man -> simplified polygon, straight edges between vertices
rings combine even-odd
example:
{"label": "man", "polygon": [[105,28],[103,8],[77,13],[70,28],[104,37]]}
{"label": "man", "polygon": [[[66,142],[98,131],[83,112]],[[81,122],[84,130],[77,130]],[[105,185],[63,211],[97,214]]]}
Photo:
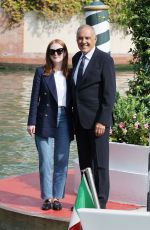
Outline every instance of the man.
{"label": "man", "polygon": [[80,170],[90,167],[93,173],[96,188],[101,208],[105,209],[109,193],[109,132],[112,121],[112,110],[115,99],[115,93],[116,89],[114,65],[113,59],[106,53],[101,51],[95,47],[96,41],[96,36],[93,27],[86,25],[78,27],[77,34],[77,43],[80,51],[74,55],[72,62],[73,63],[72,82],[72,89],[74,106],[75,128],[79,160]]}

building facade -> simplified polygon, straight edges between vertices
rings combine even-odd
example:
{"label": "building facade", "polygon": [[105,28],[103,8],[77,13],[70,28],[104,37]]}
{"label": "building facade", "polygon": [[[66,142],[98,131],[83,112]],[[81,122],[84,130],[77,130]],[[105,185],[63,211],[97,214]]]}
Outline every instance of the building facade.
{"label": "building facade", "polygon": [[[76,31],[79,26],[85,23],[85,18],[83,14],[79,17],[75,16],[71,18],[71,20],[66,22],[63,24],[59,24],[52,21],[47,21],[43,20],[36,14],[32,12],[25,15],[23,22],[18,26],[10,30],[6,28],[7,19],[1,8],[0,13],[0,63],[11,63],[34,64],[43,64],[45,61],[45,54],[46,48],[48,44],[52,39],[57,38],[62,39],[66,44],[68,48],[70,61],[71,64],[71,58],[74,53],[78,51],[78,48],[76,42]],[[114,29],[116,27],[110,24],[110,36],[111,54],[117,64],[126,64],[130,60],[132,56],[128,52],[132,45],[130,36],[125,36],[123,30]]]}

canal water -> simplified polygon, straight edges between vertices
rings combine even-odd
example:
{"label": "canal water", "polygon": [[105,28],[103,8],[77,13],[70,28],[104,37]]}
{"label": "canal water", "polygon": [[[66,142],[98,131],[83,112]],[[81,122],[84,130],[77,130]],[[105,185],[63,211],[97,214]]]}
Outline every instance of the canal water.
{"label": "canal water", "polygon": [[[34,142],[34,138],[31,138],[28,134],[26,130],[26,126],[30,99],[32,83],[34,71],[15,71],[17,72],[2,71],[0,74],[0,178],[4,177],[27,173],[38,171],[38,158],[37,153]],[[128,79],[132,79],[131,78],[133,74],[128,72],[117,73],[117,88],[122,95],[128,86]],[[74,140],[71,144],[69,163],[69,168],[73,167],[73,161],[77,156],[77,152],[76,143]]]}

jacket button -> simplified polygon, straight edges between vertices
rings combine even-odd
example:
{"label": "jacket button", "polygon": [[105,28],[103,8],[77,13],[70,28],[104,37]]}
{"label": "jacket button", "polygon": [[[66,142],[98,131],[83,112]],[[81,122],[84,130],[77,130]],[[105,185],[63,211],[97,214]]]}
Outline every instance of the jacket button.
{"label": "jacket button", "polygon": [[49,116],[47,115],[49,114],[45,114],[45,117]]}
{"label": "jacket button", "polygon": [[47,104],[45,105],[48,107],[51,105]]}
{"label": "jacket button", "polygon": [[44,91],[44,95],[47,95],[46,91],[45,93]]}

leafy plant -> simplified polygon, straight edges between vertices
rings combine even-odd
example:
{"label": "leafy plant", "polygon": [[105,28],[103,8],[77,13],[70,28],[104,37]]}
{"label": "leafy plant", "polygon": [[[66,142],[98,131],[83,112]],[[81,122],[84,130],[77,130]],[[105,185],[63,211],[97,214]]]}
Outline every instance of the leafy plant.
{"label": "leafy plant", "polygon": [[110,135],[110,140],[114,142],[126,143],[131,144],[144,145],[148,145],[148,140],[150,129],[150,117],[147,116],[148,110],[144,103],[140,103],[135,97],[131,95],[125,96],[120,96],[118,93],[117,96],[115,104],[113,113],[115,122],[114,125],[111,130]]}
{"label": "leafy plant", "polygon": [[132,47],[128,52],[132,53],[133,59],[131,63],[134,71],[134,79],[129,82],[129,89],[127,93],[128,95],[132,95],[136,97],[136,98],[140,103],[144,103],[147,108],[147,116],[150,116],[150,31],[150,1],[148,0],[142,1],[144,0],[105,0],[105,3],[110,6],[110,15],[111,21],[115,22],[121,26],[125,28],[125,34],[130,34],[133,45],[133,49]]}
{"label": "leafy plant", "polygon": [[18,25],[22,20],[26,12],[32,11],[36,12],[40,15],[45,17],[45,19],[51,19],[56,21],[62,21],[66,20],[70,17],[81,12],[82,11],[83,1],[81,0],[75,0],[77,1],[71,0],[35,0],[37,1],[29,0],[1,0],[1,6],[8,17],[8,21],[9,25],[8,25],[11,29],[14,25]]}
{"label": "leafy plant", "polygon": [[129,24],[128,25],[129,29],[128,31],[132,36],[132,40],[134,44],[134,48],[129,50],[132,52],[133,56],[133,61],[131,64],[133,65],[135,76],[133,80],[129,82],[129,91],[126,93],[132,95],[136,97],[136,98],[140,103],[144,103],[145,105],[148,109],[147,116],[150,116],[150,33],[149,35],[150,27],[150,3],[148,0],[144,1],[140,0],[134,1],[133,0],[128,2],[128,6],[130,10],[130,19],[128,19]]}
{"label": "leafy plant", "polygon": [[129,143],[131,144],[148,145],[148,140],[150,120],[150,33],[149,35],[150,27],[150,1],[148,0],[142,1],[144,0],[108,0],[108,2],[112,1],[113,7],[116,5],[116,8],[119,13],[114,18],[118,23],[126,28],[126,34],[130,34],[134,47],[129,50],[133,55],[133,59],[131,63],[130,63],[133,67],[134,75],[134,79],[129,81],[129,89],[126,93],[126,97],[117,96],[114,112],[116,123],[113,128],[111,139],[114,141]]}

